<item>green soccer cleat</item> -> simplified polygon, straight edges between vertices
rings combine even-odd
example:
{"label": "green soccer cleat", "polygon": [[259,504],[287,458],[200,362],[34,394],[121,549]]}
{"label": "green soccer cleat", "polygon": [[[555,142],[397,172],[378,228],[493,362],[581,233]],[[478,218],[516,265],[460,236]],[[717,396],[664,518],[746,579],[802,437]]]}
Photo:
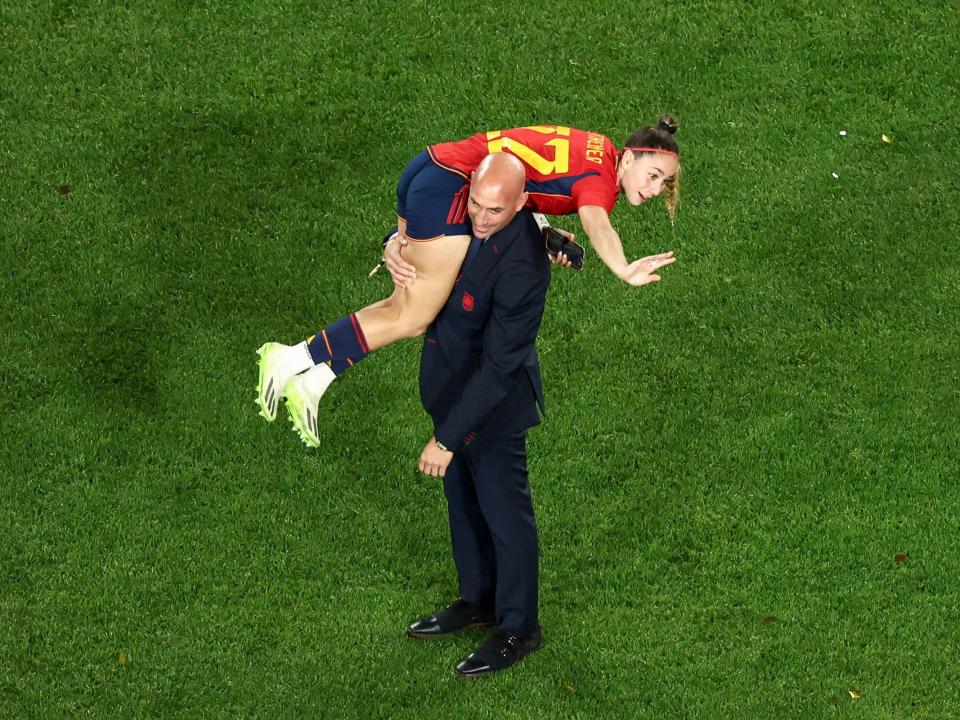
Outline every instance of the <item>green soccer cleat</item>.
{"label": "green soccer cleat", "polygon": [[328,364],[322,363],[299,375],[294,376],[285,387],[284,393],[291,422],[305,445],[316,448],[320,445],[317,420],[319,401],[336,376]]}
{"label": "green soccer cleat", "polygon": [[269,422],[273,422],[276,418],[283,390],[293,377],[307,369],[313,364],[308,352],[303,345],[289,346],[273,342],[268,342],[259,348],[257,353],[260,357],[256,404],[260,407],[260,415]]}

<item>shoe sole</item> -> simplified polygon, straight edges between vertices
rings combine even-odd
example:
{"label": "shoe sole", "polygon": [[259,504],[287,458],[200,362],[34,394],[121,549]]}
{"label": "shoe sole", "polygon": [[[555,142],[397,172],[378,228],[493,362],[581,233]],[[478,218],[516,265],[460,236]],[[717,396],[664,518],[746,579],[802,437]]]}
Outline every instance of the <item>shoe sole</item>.
{"label": "shoe sole", "polygon": [[268,387],[264,388],[264,381],[267,374],[266,369],[273,351],[274,346],[278,343],[265,343],[256,351],[259,358],[258,369],[257,397],[255,402],[260,409],[259,415],[269,422],[275,421],[278,413],[280,402],[283,397],[283,388],[273,387],[273,379],[268,383]]}

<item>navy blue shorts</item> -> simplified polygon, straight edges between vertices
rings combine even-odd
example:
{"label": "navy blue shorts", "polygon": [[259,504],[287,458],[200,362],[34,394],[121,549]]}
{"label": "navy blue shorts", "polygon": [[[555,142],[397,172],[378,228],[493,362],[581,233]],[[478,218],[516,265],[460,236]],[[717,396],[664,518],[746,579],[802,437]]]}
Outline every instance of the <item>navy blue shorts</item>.
{"label": "navy blue shorts", "polygon": [[424,151],[411,160],[403,171],[397,187],[397,216],[406,221],[406,236],[415,241],[426,241],[436,239],[444,235],[471,235],[467,207],[470,181],[460,173],[442,168],[433,162],[428,152]]}

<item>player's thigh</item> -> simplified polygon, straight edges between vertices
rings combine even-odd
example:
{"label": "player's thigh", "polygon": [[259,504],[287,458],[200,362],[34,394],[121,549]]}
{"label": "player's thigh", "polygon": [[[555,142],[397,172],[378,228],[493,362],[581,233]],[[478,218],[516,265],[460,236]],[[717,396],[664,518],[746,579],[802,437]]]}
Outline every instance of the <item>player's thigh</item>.
{"label": "player's thigh", "polygon": [[428,242],[410,241],[403,250],[402,255],[409,262],[416,267],[417,271],[416,281],[423,279],[449,282],[451,289],[465,258],[470,242],[470,235],[462,235],[446,235]]}
{"label": "player's thigh", "polygon": [[406,288],[396,289],[394,294],[401,303],[403,314],[412,316],[425,325],[434,319],[447,300],[453,288],[470,244],[470,237],[466,235],[446,236],[428,242],[412,242],[404,249],[404,256],[417,270],[417,276]]}
{"label": "player's thigh", "polygon": [[467,205],[469,190],[469,179],[461,173],[442,168],[434,164],[427,153],[422,153],[408,164],[398,185],[398,230],[408,242],[402,252],[404,259],[416,268],[416,279],[405,288],[396,290],[388,302],[405,326],[404,334],[417,334],[423,331],[439,312],[451,292],[470,243],[470,231]]}
{"label": "player's thigh", "polygon": [[[417,268],[417,277],[404,288],[395,287],[390,296],[361,310],[360,315],[365,330],[377,337],[378,329],[382,329],[385,335],[393,333],[400,337],[412,337],[422,333],[443,307],[451,292],[470,243],[470,236],[446,236],[427,242],[412,242],[403,250],[403,256]],[[380,328],[381,323],[388,323],[393,329]]]}

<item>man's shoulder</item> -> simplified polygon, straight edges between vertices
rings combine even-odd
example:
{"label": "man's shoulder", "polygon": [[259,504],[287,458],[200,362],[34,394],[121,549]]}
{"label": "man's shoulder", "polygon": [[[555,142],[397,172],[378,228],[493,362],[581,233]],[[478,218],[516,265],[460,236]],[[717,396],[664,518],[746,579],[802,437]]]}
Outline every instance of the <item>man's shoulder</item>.
{"label": "man's shoulder", "polygon": [[543,239],[539,228],[528,209],[522,209],[511,222],[500,234],[502,238],[508,245],[508,257],[513,263],[524,262],[538,262],[545,259],[545,251]]}
{"label": "man's shoulder", "polygon": [[551,265],[547,257],[543,239],[539,228],[529,211],[523,210],[503,232],[509,231],[511,235],[503,237],[507,242],[505,254],[498,266],[493,279],[495,295],[507,305],[529,302],[531,290],[537,293],[544,292],[551,279]]}

